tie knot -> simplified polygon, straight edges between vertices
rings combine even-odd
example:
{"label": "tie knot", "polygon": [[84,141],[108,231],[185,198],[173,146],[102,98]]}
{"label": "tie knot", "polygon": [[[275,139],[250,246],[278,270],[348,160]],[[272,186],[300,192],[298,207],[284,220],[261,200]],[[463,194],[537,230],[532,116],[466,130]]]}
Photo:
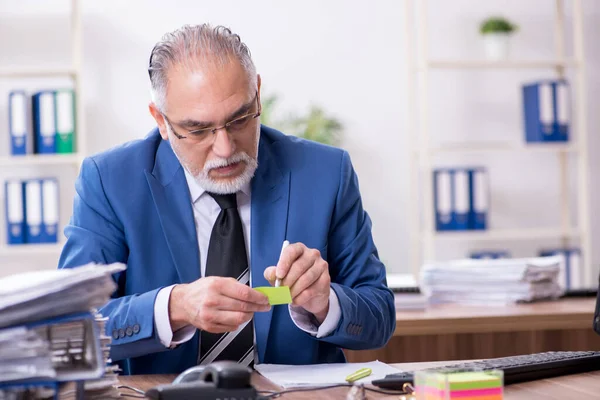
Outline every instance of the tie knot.
{"label": "tie knot", "polygon": [[214,198],[214,199],[218,204],[222,210],[233,208],[237,208],[237,200],[236,195],[235,193],[231,194],[222,194],[210,193],[209,191],[209,195]]}

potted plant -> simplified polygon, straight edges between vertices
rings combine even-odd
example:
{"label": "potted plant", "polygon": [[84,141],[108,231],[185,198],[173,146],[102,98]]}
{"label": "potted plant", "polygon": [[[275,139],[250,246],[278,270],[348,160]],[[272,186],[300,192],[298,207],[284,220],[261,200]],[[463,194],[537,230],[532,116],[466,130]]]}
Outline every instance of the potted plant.
{"label": "potted plant", "polygon": [[509,55],[509,44],[511,34],[519,28],[514,24],[502,17],[491,17],[482,22],[480,26],[480,32],[484,38],[484,45],[486,56],[492,60],[497,60],[506,59]]}
{"label": "potted plant", "polygon": [[313,104],[307,112],[299,115],[295,114],[289,114],[284,118],[276,119],[274,115],[274,110],[279,99],[277,95],[270,95],[261,100],[262,107],[261,122],[266,125],[283,131],[302,138],[334,146],[338,146],[341,144],[343,127],[342,123],[337,119],[329,115],[320,107]]}

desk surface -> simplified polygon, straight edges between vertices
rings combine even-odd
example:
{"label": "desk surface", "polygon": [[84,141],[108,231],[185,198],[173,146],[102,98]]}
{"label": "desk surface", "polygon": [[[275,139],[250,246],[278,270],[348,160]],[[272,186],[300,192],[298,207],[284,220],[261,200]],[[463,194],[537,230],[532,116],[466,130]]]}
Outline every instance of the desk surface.
{"label": "desk surface", "polygon": [[553,301],[497,307],[484,307],[449,305],[443,305],[431,307],[425,310],[403,311],[396,314],[397,324],[394,336],[410,336],[434,334],[439,334],[442,326],[445,334],[499,332],[509,332],[538,330],[591,329],[595,304],[595,298],[576,298]]}
{"label": "desk surface", "polygon": [[[505,386],[504,400],[555,399],[585,399],[600,398],[600,371],[595,372],[572,375]],[[143,390],[147,390],[155,385],[169,383],[176,377],[172,375],[141,375],[139,376],[125,376],[120,378],[121,384],[130,385]],[[314,392],[304,392],[292,393],[285,395],[284,399],[295,400],[305,400],[317,398],[327,400],[344,399],[349,389],[345,388],[336,388],[332,389],[319,391],[317,397]],[[279,390],[279,388],[261,376],[255,373],[252,378],[253,385],[259,390]],[[404,370],[414,370],[446,364],[449,362],[438,362],[434,363],[417,363],[393,364],[394,367]],[[392,396],[369,393],[368,399],[398,399],[398,395]]]}

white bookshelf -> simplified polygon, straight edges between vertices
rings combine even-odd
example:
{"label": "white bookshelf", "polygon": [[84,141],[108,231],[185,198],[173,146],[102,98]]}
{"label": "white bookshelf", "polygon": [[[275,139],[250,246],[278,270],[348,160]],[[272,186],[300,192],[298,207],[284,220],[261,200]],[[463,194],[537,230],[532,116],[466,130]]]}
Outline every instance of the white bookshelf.
{"label": "white bookshelf", "polygon": [[423,64],[418,68],[423,69],[482,69],[535,69],[576,67],[578,63],[574,60],[513,60],[499,61],[477,60],[428,60],[424,67]]}
{"label": "white bookshelf", "polygon": [[[564,246],[576,245],[582,249],[584,261],[583,272],[586,285],[595,284],[591,262],[592,252],[590,224],[589,170],[586,88],[585,58],[583,40],[583,12],[581,0],[573,0],[572,22],[573,58],[567,58],[565,50],[565,7],[563,0],[556,0],[547,3],[554,11],[555,56],[548,60],[517,60],[495,61],[471,59],[433,59],[429,57],[429,25],[427,15],[428,0],[405,0],[405,43],[411,62],[407,84],[409,98],[408,123],[411,162],[410,185],[410,222],[411,264],[413,273],[417,275],[424,262],[436,260],[436,246],[439,241],[461,241],[465,243],[500,242],[509,247],[511,242],[547,239],[556,239]],[[565,143],[541,143],[537,144],[502,142],[459,143],[448,145],[433,145],[429,129],[430,107],[428,98],[430,73],[435,70],[468,70],[487,69],[500,73],[504,70],[534,70],[551,69],[557,79],[564,78],[567,69],[573,71],[572,92],[576,106],[572,118],[570,141]],[[532,154],[539,153],[555,154],[559,163],[560,199],[560,225],[552,228],[518,229],[496,229],[488,223],[488,229],[480,231],[455,231],[441,232],[435,230],[433,187],[433,170],[438,166],[437,157],[446,154],[482,155],[480,165],[485,165],[485,155],[496,152]],[[575,161],[577,168],[577,215],[574,221],[571,215],[574,204],[569,194],[568,161]]]}
{"label": "white bookshelf", "polygon": [[62,243],[34,244],[12,245],[7,245],[3,243],[0,247],[0,256],[47,256],[58,257],[61,251],[64,244]]}
{"label": "white bookshelf", "polygon": [[61,165],[72,165],[78,168],[82,161],[82,156],[78,153],[73,153],[71,154],[62,154],[50,155],[46,154],[17,156],[10,156],[0,157],[0,167],[38,166]]}
{"label": "white bookshelf", "polygon": [[[66,154],[30,154],[22,156],[0,156],[0,168],[11,168],[11,174],[12,178],[18,178],[22,169],[24,171],[30,169],[42,170],[46,167],[73,168],[78,170],[85,155],[86,143],[85,124],[82,89],[82,26],[80,4],[80,0],[71,0],[70,7],[71,33],[70,31],[71,59],[68,64],[50,67],[20,66],[4,66],[0,64],[0,79],[4,80],[28,78],[70,78],[76,98],[76,131],[74,139],[76,153]],[[39,244],[8,245],[6,236],[5,205],[1,203],[0,212],[0,226],[2,230],[0,234],[0,265],[2,265],[2,259],[9,257],[20,257],[47,256],[54,261],[59,257],[63,244],[62,234],[64,226],[59,226],[59,243]],[[59,186],[73,186],[74,182],[70,180],[65,180],[63,176],[59,176]],[[0,137],[4,140],[8,140],[8,132],[4,131]],[[0,189],[4,193],[4,186],[2,182]],[[61,201],[68,201],[68,199],[61,199]],[[5,200],[3,194],[0,198]]]}
{"label": "white bookshelf", "polygon": [[70,66],[60,67],[38,68],[25,67],[12,67],[0,68],[0,78],[15,78],[60,77],[76,77],[78,74],[78,70]]}

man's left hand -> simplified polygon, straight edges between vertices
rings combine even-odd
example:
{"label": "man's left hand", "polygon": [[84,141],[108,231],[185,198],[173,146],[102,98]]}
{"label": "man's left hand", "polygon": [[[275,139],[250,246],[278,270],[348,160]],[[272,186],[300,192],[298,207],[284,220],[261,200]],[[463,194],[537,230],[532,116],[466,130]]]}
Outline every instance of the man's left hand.
{"label": "man's left hand", "polygon": [[328,264],[321,256],[319,250],[310,249],[300,242],[288,245],[283,251],[277,266],[268,267],[264,273],[265,278],[273,285],[277,276],[281,279],[281,285],[290,287],[291,295],[293,300],[292,305],[301,307],[316,316],[319,323],[323,322],[329,310],[330,278]]}

